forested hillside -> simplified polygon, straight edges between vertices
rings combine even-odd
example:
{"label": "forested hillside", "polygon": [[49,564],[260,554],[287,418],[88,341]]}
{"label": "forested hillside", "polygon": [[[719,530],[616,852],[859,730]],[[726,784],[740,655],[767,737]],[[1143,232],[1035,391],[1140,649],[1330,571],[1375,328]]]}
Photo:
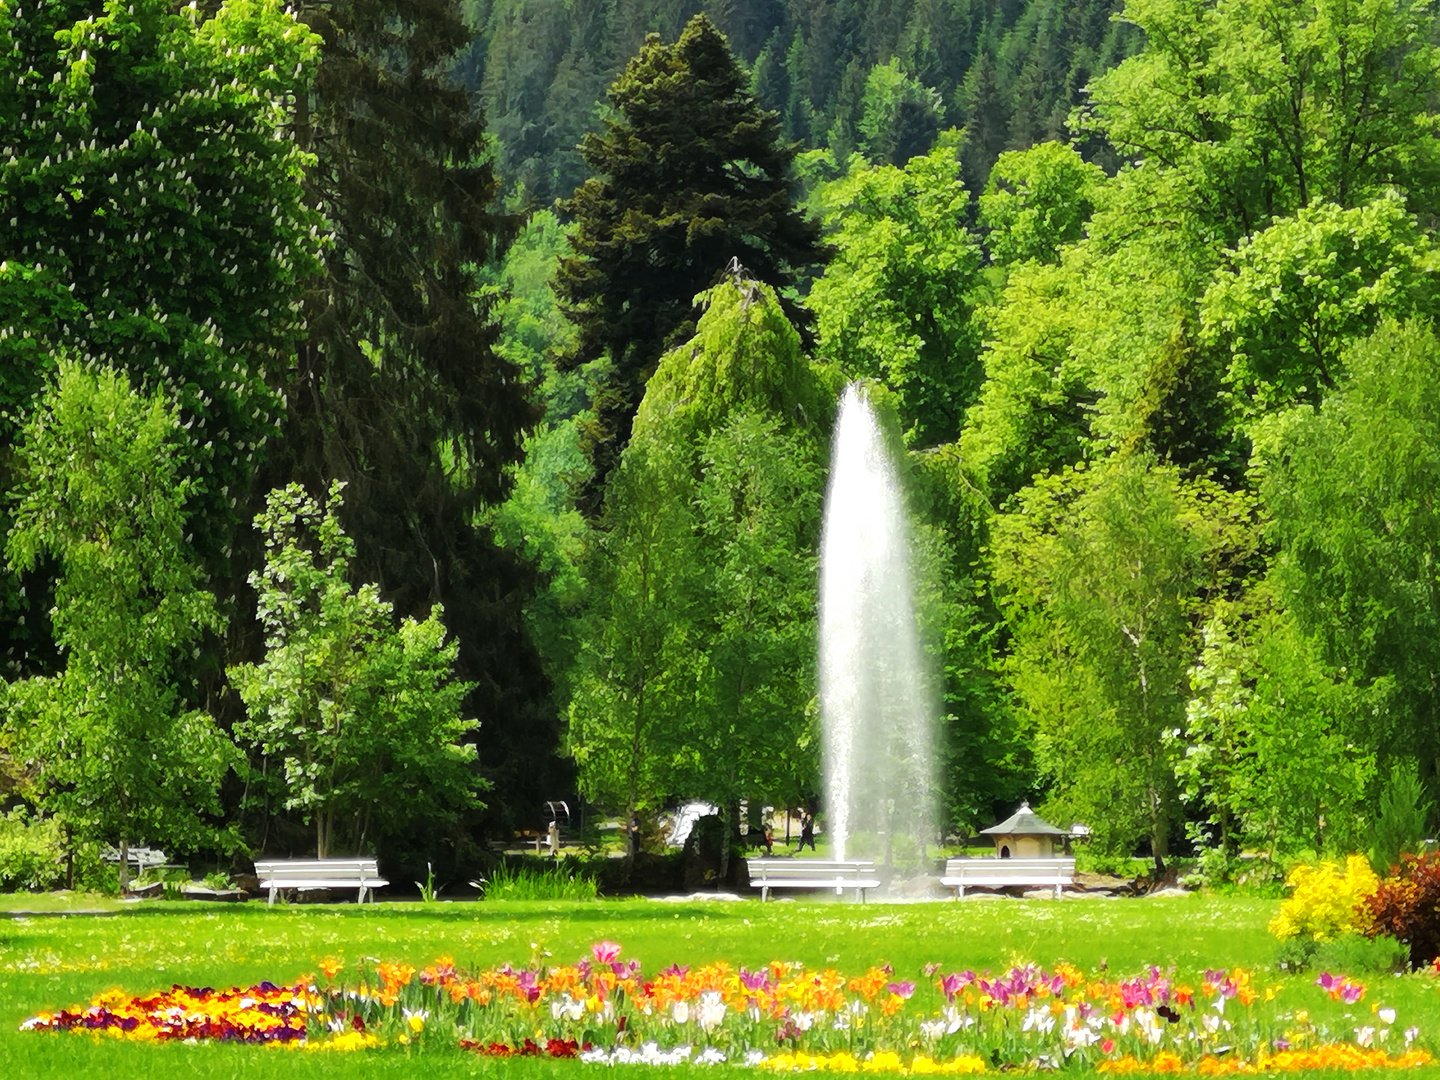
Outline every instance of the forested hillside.
{"label": "forested hillside", "polygon": [[779,113],[785,138],[834,151],[842,161],[855,148],[875,159],[899,163],[928,149],[943,128],[965,126],[964,177],[978,191],[998,153],[1065,136],[1065,120],[1091,78],[1137,48],[1142,38],[1133,25],[1112,20],[1119,0],[528,0],[464,0],[465,16],[478,34],[461,67],[462,77],[481,94],[502,176],[521,185],[538,206],[569,195],[588,174],[577,148],[582,136],[597,128],[607,88],[651,31],[672,42],[692,15],[703,11],[726,36],[733,51],[751,72],[751,87],[762,105]]}

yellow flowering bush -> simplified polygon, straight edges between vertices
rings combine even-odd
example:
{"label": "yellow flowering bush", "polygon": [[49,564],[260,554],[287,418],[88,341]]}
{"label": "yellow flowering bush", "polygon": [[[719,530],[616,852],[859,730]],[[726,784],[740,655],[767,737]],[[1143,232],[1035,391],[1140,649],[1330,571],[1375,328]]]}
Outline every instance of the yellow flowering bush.
{"label": "yellow flowering bush", "polygon": [[1268,927],[1270,932],[1282,939],[1305,937],[1317,941],[1327,941],[1344,934],[1358,932],[1364,928],[1365,917],[1358,909],[1377,891],[1379,880],[1365,855],[1352,855],[1347,858],[1344,872],[1332,861],[1323,861],[1317,866],[1299,865],[1290,872],[1286,881],[1292,892]]}

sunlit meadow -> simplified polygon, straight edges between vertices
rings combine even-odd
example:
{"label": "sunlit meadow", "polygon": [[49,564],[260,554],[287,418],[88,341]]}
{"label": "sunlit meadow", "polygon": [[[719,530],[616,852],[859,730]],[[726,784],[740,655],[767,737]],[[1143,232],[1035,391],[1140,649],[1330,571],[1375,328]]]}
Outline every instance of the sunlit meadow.
{"label": "sunlit meadow", "polygon": [[[1266,932],[1276,901],[1193,896],[1113,901],[1015,901],[910,904],[604,901],[241,907],[154,903],[130,907],[111,917],[45,915],[0,921],[0,1049],[6,1077],[92,1076],[116,1070],[153,1076],[409,1076],[450,1076],[588,1073],[606,1066],[544,1057],[495,1057],[494,1048],[523,1049],[525,1037],[600,1050],[691,1047],[733,1064],[762,1048],[770,1067],[914,1068],[973,1059],[974,1067],[1057,1065],[1081,1072],[1156,1056],[1145,1028],[1196,1032],[1191,1059],[1237,1060],[1241,1039],[1265,1040],[1270,1056],[1344,1038],[1397,1057],[1407,1049],[1435,1052],[1440,1031],[1440,981],[1429,975],[1358,977],[1363,996],[1348,1001],[1316,984],[1317,972],[1285,975],[1272,970],[1276,942]],[[88,1005],[100,996],[120,1013],[131,998],[181,988],[254,988],[266,980],[280,988],[315,987],[307,1045],[385,1043],[356,1053],[327,1053],[234,1043],[140,1043],[111,1034],[21,1031],[25,1021]],[[839,997],[825,1003],[796,997],[824,978]],[[645,1074],[694,1073],[701,1065],[660,1064]],[[1224,1029],[1213,1002],[1227,994]],[[840,1010],[850,1010],[850,1030],[836,1028]],[[621,1015],[630,1018],[624,1038],[615,1031]],[[1166,1019],[1164,1009],[1184,1015],[1183,1025]],[[1125,1027],[1114,1023],[1118,993]],[[1414,1074],[1440,1076],[1434,1065]]]}

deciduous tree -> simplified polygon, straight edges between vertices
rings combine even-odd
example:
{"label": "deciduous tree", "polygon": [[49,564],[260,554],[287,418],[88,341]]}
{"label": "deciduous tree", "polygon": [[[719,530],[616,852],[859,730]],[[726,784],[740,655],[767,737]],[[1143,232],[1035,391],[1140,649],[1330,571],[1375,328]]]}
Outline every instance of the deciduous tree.
{"label": "deciduous tree", "polygon": [[[187,527],[209,570],[222,574],[238,520],[234,507],[282,413],[279,387],[300,331],[300,282],[317,267],[319,219],[304,198],[300,173],[306,160],[287,132],[293,100],[309,90],[318,40],[275,0],[243,0],[186,8],[162,0],[106,5],[66,0],[54,3],[6,4],[0,12],[0,376],[0,447],[13,445],[37,395],[62,355],[88,357],[121,370],[148,392],[161,391],[179,410],[191,438],[175,444],[197,482],[188,489]],[[56,662],[48,646],[49,572],[43,564],[26,577],[24,591],[11,581],[3,589],[5,646],[15,671],[47,670]]]}
{"label": "deciduous tree", "polygon": [[1273,521],[1269,534],[1279,547],[1274,570],[1281,596],[1302,630],[1318,642],[1323,660],[1363,688],[1381,680],[1393,682],[1393,707],[1371,715],[1365,744],[1381,749],[1402,746],[1415,754],[1427,779],[1440,769],[1440,693],[1432,674],[1440,668],[1440,596],[1433,568],[1440,550],[1440,519],[1431,496],[1440,484],[1440,404],[1432,390],[1440,376],[1440,342],[1425,323],[1389,323],[1346,352],[1346,380],[1317,407],[1299,406],[1275,415],[1256,432],[1261,494]]}
{"label": "deciduous tree", "polygon": [[124,850],[129,842],[146,840],[188,849],[204,842],[220,842],[218,786],[239,755],[207,714],[188,706],[189,655],[204,633],[222,625],[189,544],[184,508],[196,482],[183,466],[185,434],[176,408],[159,395],[140,397],[122,373],[66,360],[29,421],[17,453],[19,478],[15,518],[5,549],[10,566],[23,569],[48,556],[59,565],[53,621],[65,668],[54,676],[37,676],[9,685],[7,719],[21,755],[34,764],[37,802],[79,835],[121,845],[121,888],[126,884]]}
{"label": "deciduous tree", "polygon": [[807,705],[813,693],[814,563],[819,523],[819,439],[833,407],[834,373],[808,362],[773,290],[739,273],[711,291],[694,340],[667,355],[650,383],[607,504],[600,548],[588,559],[596,650],[587,656],[572,712],[572,741],[585,786],[622,794],[629,808],[673,792],[710,799],[733,809],[741,797],[791,797],[812,780],[816,763]]}
{"label": "deciduous tree", "polygon": [[341,485],[336,482],[323,509],[296,484],[272,492],[255,525],[266,535],[266,567],[251,576],[266,634],[264,662],[232,666],[227,673],[250,714],[234,728],[237,739],[256,748],[265,760],[259,786],[286,808],[297,811],[315,823],[318,858],[345,847],[358,852],[387,832],[423,821],[443,820],[452,812],[475,805],[483,783],[474,766],[475,748],[464,741],[477,722],[461,718],[461,705],[471,686],[452,679],[459,644],[447,636],[439,604],[422,623],[408,617],[395,624],[391,605],[381,600],[376,585],[353,586],[348,580],[356,548],[339,523]]}
{"label": "deciduous tree", "polygon": [[965,224],[969,198],[961,181],[958,157],[959,132],[949,132],[932,152],[910,159],[903,169],[892,165],[870,165],[854,155],[847,175],[821,188],[816,195],[836,247],[836,256],[812,290],[810,301],[819,317],[821,352],[851,377],[876,379],[894,391],[908,444],[923,448],[954,440],[979,387],[978,337],[971,298],[980,268],[981,250]]}
{"label": "deciduous tree", "polygon": [[1254,538],[1245,503],[1212,484],[1191,483],[1141,455],[1128,455],[1093,470],[1065,470],[1022,491],[1015,511],[998,519],[995,526],[995,580],[1015,636],[1009,672],[1023,710],[1036,732],[1036,761],[1052,778],[1054,805],[1093,826],[1097,842],[1111,850],[1123,850],[1148,837],[1159,869],[1168,851],[1168,835],[1178,811],[1173,748],[1162,736],[1183,725],[1188,694],[1187,674],[1197,650],[1201,596],[1214,591]]}

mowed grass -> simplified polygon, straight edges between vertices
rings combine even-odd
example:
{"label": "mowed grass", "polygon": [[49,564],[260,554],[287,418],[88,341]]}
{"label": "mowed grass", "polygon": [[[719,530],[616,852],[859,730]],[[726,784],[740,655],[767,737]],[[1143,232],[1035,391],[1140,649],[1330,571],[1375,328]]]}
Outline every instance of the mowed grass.
{"label": "mowed grass", "polygon": [[[931,961],[948,970],[1000,971],[1017,962],[1066,960],[1090,971],[1103,966],[1111,976],[1135,973],[1152,963],[1190,976],[1213,967],[1268,968],[1276,949],[1265,928],[1278,903],[1272,900],[1198,896],[1110,901],[1012,901],[866,905],[818,900],[665,903],[660,901],[413,903],[266,906],[151,902],[108,916],[0,918],[0,1078],[145,1076],[151,1078],[380,1077],[569,1076],[599,1068],[561,1061],[484,1059],[457,1051],[410,1058],[400,1049],[352,1055],[311,1053],[231,1045],[145,1046],[83,1036],[21,1033],[17,1026],[33,1013],[79,1004],[110,988],[139,993],[178,984],[216,987],[292,980],[325,958],[401,960],[420,965],[447,954],[466,967],[574,961],[596,940],[611,939],[653,973],[672,963],[699,964],[722,959],[752,967],[778,958],[857,974],[875,963],[890,963],[900,977],[914,978]],[[1430,1039],[1440,1034],[1440,993],[1432,979],[1384,979],[1358,1008],[1366,1017],[1379,996],[1419,1024]],[[752,1076],[747,1069],[647,1070],[643,1075]],[[1284,979],[1284,993],[1313,995],[1312,975]],[[1440,1078],[1440,1067],[1419,1071]]]}

